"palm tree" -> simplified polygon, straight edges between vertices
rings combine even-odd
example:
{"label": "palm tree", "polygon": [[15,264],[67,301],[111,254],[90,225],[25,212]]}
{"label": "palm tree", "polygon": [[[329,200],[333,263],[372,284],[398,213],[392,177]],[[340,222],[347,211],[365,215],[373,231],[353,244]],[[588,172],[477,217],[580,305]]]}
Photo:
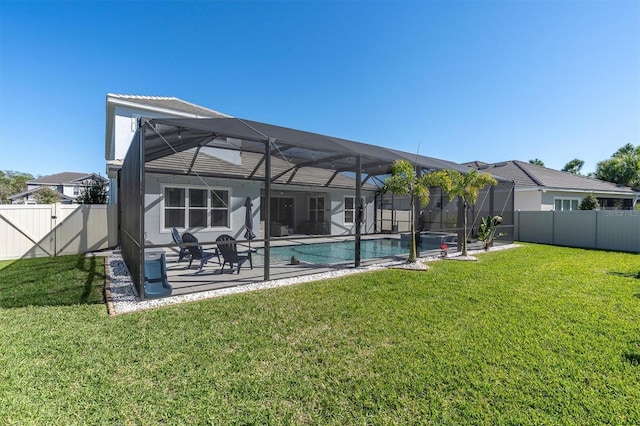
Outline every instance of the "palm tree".
{"label": "palm tree", "polygon": [[430,180],[437,183],[448,195],[450,200],[459,197],[463,200],[463,227],[464,235],[462,243],[462,255],[467,256],[467,211],[468,205],[473,205],[477,200],[479,190],[488,185],[497,185],[497,180],[487,173],[480,173],[476,170],[471,170],[465,174],[463,174],[455,170],[450,169],[433,172]]}
{"label": "palm tree", "polygon": [[426,204],[429,202],[430,192],[429,193],[430,179],[429,175],[418,176],[412,164],[405,160],[396,160],[393,164],[391,170],[391,176],[386,179],[382,187],[382,192],[385,193],[391,192],[400,195],[406,195],[410,196],[410,232],[411,236],[410,241],[409,262],[416,262],[416,249],[414,216],[415,200],[416,197],[420,199],[421,203]]}

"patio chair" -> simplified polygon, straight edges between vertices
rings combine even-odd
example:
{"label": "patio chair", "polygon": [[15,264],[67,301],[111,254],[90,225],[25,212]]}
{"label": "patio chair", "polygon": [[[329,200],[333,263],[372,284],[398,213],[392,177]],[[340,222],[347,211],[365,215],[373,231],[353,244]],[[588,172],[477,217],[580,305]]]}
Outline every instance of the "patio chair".
{"label": "patio chair", "polygon": [[182,240],[191,255],[191,258],[189,263],[188,270],[191,266],[193,260],[200,260],[200,266],[198,272],[202,270],[204,265],[210,260],[216,256],[220,264],[220,253],[218,249],[214,248],[212,252],[207,252],[203,250],[201,246],[200,246],[196,237],[190,233],[186,232],[182,236]]}
{"label": "patio chair", "polygon": [[144,292],[144,296],[148,299],[159,298],[169,296],[172,294],[172,286],[169,284],[167,276],[165,254],[155,251],[145,252],[144,269],[145,273]]}
{"label": "patio chair", "polygon": [[216,240],[219,250],[222,254],[223,260],[221,272],[223,272],[225,264],[229,263],[232,273],[235,263],[237,266],[237,272],[239,275],[242,264],[248,260],[251,268],[253,270],[252,261],[252,254],[251,250],[239,253],[237,250],[237,244],[235,239],[229,235],[224,234],[219,236]]}
{"label": "patio chair", "polygon": [[177,230],[174,226],[171,231],[172,236],[173,240],[179,247],[180,248],[178,262],[182,262],[183,258],[190,254],[187,248],[184,244],[182,238]]}

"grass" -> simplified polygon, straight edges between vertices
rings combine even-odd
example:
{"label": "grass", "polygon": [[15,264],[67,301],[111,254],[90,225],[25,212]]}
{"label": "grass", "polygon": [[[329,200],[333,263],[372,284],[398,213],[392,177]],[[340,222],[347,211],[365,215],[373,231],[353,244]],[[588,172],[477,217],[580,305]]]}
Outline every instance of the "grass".
{"label": "grass", "polygon": [[386,270],[332,280],[239,295],[109,318],[97,298],[96,280],[103,275],[102,266],[75,257],[0,263],[0,424],[39,424],[357,424],[640,424],[640,280],[636,279],[640,264],[639,255],[530,245],[517,249],[480,255],[480,262],[434,262],[429,272]]}

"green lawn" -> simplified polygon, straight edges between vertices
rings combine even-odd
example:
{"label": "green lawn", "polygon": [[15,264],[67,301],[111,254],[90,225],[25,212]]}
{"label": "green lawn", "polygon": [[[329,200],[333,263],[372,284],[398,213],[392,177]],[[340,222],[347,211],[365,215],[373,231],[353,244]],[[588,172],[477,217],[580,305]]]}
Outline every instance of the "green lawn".
{"label": "green lawn", "polygon": [[99,285],[105,271],[100,261],[71,257],[0,263],[0,424],[382,424],[547,424],[640,424],[640,255],[526,245],[521,248],[479,255],[479,263],[449,261],[432,263],[430,272],[388,270],[110,317],[100,299]]}

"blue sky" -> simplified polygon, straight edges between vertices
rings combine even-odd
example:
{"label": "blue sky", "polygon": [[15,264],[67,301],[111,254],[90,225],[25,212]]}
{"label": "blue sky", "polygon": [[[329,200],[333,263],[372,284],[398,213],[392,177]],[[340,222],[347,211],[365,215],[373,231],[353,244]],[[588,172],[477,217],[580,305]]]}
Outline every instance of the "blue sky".
{"label": "blue sky", "polygon": [[640,145],[640,3],[636,1],[481,1],[217,2],[0,1],[0,170],[13,170],[42,175],[65,171],[104,173],[105,94],[114,93],[176,97],[235,116],[415,152],[456,162],[542,159],[548,167],[559,169],[575,157],[585,161],[585,174],[627,142]]}

